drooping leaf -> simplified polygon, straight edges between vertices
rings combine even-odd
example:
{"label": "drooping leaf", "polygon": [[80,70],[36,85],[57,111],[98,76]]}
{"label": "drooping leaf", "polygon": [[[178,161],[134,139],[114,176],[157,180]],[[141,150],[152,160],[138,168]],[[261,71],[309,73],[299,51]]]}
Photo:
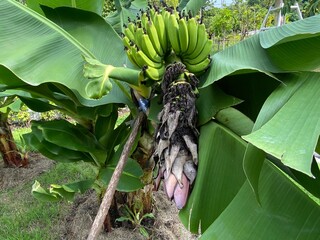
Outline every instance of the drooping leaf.
{"label": "drooping leaf", "polygon": [[45,190],[45,189],[41,187],[40,183],[37,181],[36,180],[32,187],[32,195],[39,200],[46,201],[51,201],[55,202],[60,200],[61,198],[61,197],[54,194],[49,194],[51,193]]}
{"label": "drooping leaf", "polygon": [[52,120],[54,121],[42,122],[34,122],[32,125],[41,131],[45,140],[53,144],[70,150],[89,153],[95,161],[98,166],[103,165],[106,160],[107,155],[105,149],[102,147],[93,134],[83,127],[79,125],[74,125],[64,120]]}
{"label": "drooping leaf", "polygon": [[265,31],[261,32],[261,36],[260,41],[262,48],[268,48],[285,43],[287,43],[302,40],[307,40],[305,39],[316,37],[320,35],[320,28],[319,24],[320,15],[315,16],[306,18],[307,19],[291,22],[292,23],[282,25],[280,28],[274,28],[268,29],[271,31]]}
{"label": "drooping leaf", "polygon": [[110,134],[115,128],[116,123],[118,118],[118,109],[115,104],[111,104],[113,105],[110,105],[110,114],[106,115],[99,115],[95,122],[94,134],[99,142],[104,146],[107,148],[107,141],[105,140]]}
{"label": "drooping leaf", "polygon": [[298,75],[299,81],[299,88],[273,117],[273,118],[256,131],[243,138],[257,147],[279,159],[286,165],[292,168],[302,172],[312,177],[311,168],[311,164],[313,157],[313,153],[317,144],[320,132],[320,101],[317,95],[319,87],[320,89],[319,73],[302,73]]}
{"label": "drooping leaf", "polygon": [[93,184],[95,180],[93,179],[87,179],[89,180],[84,180],[76,182],[63,185],[53,184],[51,184],[49,189],[48,190],[44,189],[38,181],[35,181],[35,182],[32,187],[32,192],[33,196],[39,200],[44,201],[57,201],[63,199],[67,200],[68,201],[73,201],[76,193],[83,193],[92,187]]}
{"label": "drooping leaf", "polygon": [[[85,17],[80,21],[77,22],[79,27],[83,29],[82,36],[89,36],[89,40],[84,37],[80,38],[81,32],[75,30],[76,26],[74,22],[68,26],[73,26],[73,33],[78,36],[75,38],[57,25],[47,19],[14,1],[5,0],[0,2],[0,29],[3,34],[0,35],[0,46],[2,50],[0,53],[0,66],[1,82],[9,87],[30,90],[28,85],[33,86],[38,86],[41,84],[53,83],[58,86],[65,86],[64,93],[73,98],[78,98],[80,103],[87,106],[95,106],[113,102],[130,104],[131,100],[127,92],[128,87],[116,82],[116,85],[108,95],[99,100],[90,100],[85,91],[85,87],[88,81],[83,75],[83,55],[95,59],[94,52],[104,53],[111,52],[115,55],[104,54],[104,63],[107,58],[110,63],[120,64],[121,59],[113,56],[123,56],[123,48],[114,47],[122,45],[121,40],[116,34],[113,29],[98,16],[93,17],[92,13],[82,11],[82,17],[86,13],[92,17],[88,20],[99,18],[101,24],[97,24],[97,31],[102,32],[97,36],[106,36],[103,42],[99,41],[104,37],[98,37],[96,43],[94,37],[89,34],[85,34],[86,30],[83,26],[89,26],[91,30],[93,26],[87,23]],[[90,46],[97,47],[99,51],[91,51],[84,46]],[[101,46],[105,47],[104,51],[101,50]],[[77,11],[77,9],[72,9],[72,11]],[[21,42],[19,39],[25,39]],[[107,45],[106,38],[109,41]]]}
{"label": "drooping leaf", "polygon": [[238,74],[258,71],[275,78],[274,73],[280,73],[292,71],[319,71],[320,54],[319,37],[320,31],[318,23],[320,16],[315,16],[310,18],[298,21],[267,31],[262,32],[253,36],[246,40],[240,42],[218,53],[213,55],[213,62],[212,66],[209,70],[208,78],[204,84],[206,86],[230,74]]}
{"label": "drooping leaf", "polygon": [[260,45],[259,33],[230,47],[222,51],[217,53],[212,56],[212,65],[208,71],[208,76],[206,80],[203,85],[205,86],[209,85],[218,80],[228,75],[235,74],[239,74],[255,72],[261,72],[271,77],[277,78],[271,73],[276,73],[281,72],[281,69],[274,65],[270,60],[265,50]]}
{"label": "drooping leaf", "polygon": [[44,139],[41,131],[36,128],[32,128],[32,132],[27,134],[24,134],[23,137],[25,143],[33,149],[37,149],[41,154],[49,158],[58,162],[69,163],[80,161],[83,161],[90,162],[94,163],[94,159],[87,153],[68,149],[49,142]]}

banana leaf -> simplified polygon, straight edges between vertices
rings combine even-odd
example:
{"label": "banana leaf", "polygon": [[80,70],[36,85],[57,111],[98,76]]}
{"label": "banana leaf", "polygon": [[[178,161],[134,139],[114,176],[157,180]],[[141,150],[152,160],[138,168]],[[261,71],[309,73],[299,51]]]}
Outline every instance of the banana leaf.
{"label": "banana leaf", "polygon": [[[97,166],[104,165],[106,160],[107,156],[106,152],[104,148],[98,141],[94,135],[87,129],[79,125],[74,125],[70,123],[65,120],[52,120],[54,121],[40,122],[33,122],[32,126],[33,130],[37,130],[41,132],[41,139],[37,138],[41,142],[42,137],[46,142],[51,143],[51,146],[55,145],[61,148],[77,152],[81,152],[89,154],[95,162]],[[46,147],[50,147],[50,146],[46,145]]]}
{"label": "banana leaf", "polygon": [[249,135],[243,137],[243,138],[264,151],[281,160],[285,165],[308,175],[312,177],[311,169],[311,165],[313,158],[313,154],[317,144],[320,132],[319,123],[320,114],[319,101],[317,97],[317,93],[320,77],[319,73],[304,73],[297,74],[290,78],[286,79],[289,84],[280,86],[277,92],[271,95],[261,112],[261,117],[267,122],[258,129]]}
{"label": "banana leaf", "polygon": [[[95,54],[101,53],[101,46],[105,46],[103,53],[109,53],[104,55],[102,61],[119,66],[125,58],[114,57],[117,56],[124,56],[124,52],[120,38],[110,26],[99,16],[92,13],[79,10],[79,14],[83,17],[81,21],[73,22],[72,29],[84,29],[83,31],[74,31],[75,38],[63,29],[47,19],[15,1],[5,0],[0,2],[0,30],[3,34],[0,37],[0,45],[3,50],[0,53],[0,63],[1,83],[6,85],[6,88],[13,88],[31,86],[36,86],[51,83],[64,90],[64,93],[73,99],[78,99],[82,105],[91,106],[95,106],[113,102],[130,104],[131,101],[127,85],[119,82],[115,82],[111,91],[108,95],[99,100],[90,100],[85,91],[85,87],[88,83],[88,79],[84,78],[83,73],[84,56],[91,58],[96,58]],[[84,30],[88,27],[92,33],[94,30],[98,35],[90,35]],[[93,22],[101,24],[90,25]],[[69,11],[77,11],[77,9],[72,9]],[[88,49],[89,44],[92,49]],[[93,51],[96,46],[97,50]]]}
{"label": "banana leaf", "polygon": [[[118,191],[127,192],[129,192],[137,190],[143,187],[144,186],[140,179],[143,175],[143,171],[140,166],[136,161],[132,159],[128,159],[118,183],[117,188]],[[116,165],[109,165],[105,168],[101,168],[98,178],[106,187],[109,182],[116,167]]]}
{"label": "banana leaf", "polygon": [[87,153],[79,151],[71,150],[57,145],[49,142],[44,139],[40,130],[33,128],[31,133],[25,134],[24,133],[23,138],[26,144],[32,148],[35,149],[48,158],[58,162],[69,163],[77,162],[82,161],[94,163],[94,159]]}
{"label": "banana leaf", "polygon": [[140,0],[126,1],[114,0],[115,4],[116,10],[115,12],[111,13],[106,17],[106,21],[119,33],[123,32],[123,26],[129,22],[129,19],[134,20],[141,9],[146,11],[147,5],[147,1],[145,0]]}
{"label": "banana leaf", "polygon": [[27,0],[26,2],[28,7],[41,14],[44,15],[43,11],[41,7],[43,6],[47,6],[53,8],[65,6],[66,7],[71,7],[93,12],[99,15],[101,15],[103,10],[104,2],[104,0],[93,0],[95,1],[89,0]]}
{"label": "banana leaf", "polygon": [[51,201],[55,202],[61,200],[61,199],[65,199],[68,201],[73,201],[74,197],[76,193],[83,193],[89,189],[91,188],[94,183],[94,179],[90,179],[88,180],[84,180],[72,183],[61,185],[55,184],[51,184],[49,189],[48,190],[44,189],[38,181],[35,181],[35,182],[32,187],[32,195],[39,200],[44,201]]}
{"label": "banana leaf", "polygon": [[185,226],[193,232],[202,234],[201,239],[317,239],[320,233],[319,225],[320,221],[320,206],[311,199],[301,187],[296,185],[288,176],[269,161],[264,161],[259,183],[259,187],[261,204],[258,203],[241,167],[243,157],[247,143],[224,127],[212,121],[201,127],[198,174],[193,191],[186,207],[180,211],[180,217]]}
{"label": "banana leaf", "polygon": [[320,14],[306,19],[297,21],[280,27],[257,34],[243,41],[212,56],[213,62],[212,66],[209,70],[208,76],[204,84],[206,86],[228,75],[235,75],[253,72],[261,72],[276,79],[273,73],[283,73],[293,71],[318,71],[320,54],[319,35],[320,33],[319,24]]}

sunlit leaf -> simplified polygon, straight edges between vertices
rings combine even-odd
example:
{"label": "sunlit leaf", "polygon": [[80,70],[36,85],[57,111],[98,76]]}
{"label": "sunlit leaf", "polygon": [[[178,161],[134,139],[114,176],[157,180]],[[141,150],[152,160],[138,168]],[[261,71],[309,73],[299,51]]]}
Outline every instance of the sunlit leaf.
{"label": "sunlit leaf", "polygon": [[[68,31],[72,32],[75,37],[52,22],[15,1],[4,0],[0,2],[0,29],[3,34],[0,35],[0,46],[3,50],[0,53],[0,64],[1,82],[11,87],[22,87],[26,89],[26,85],[35,86],[47,83],[52,83],[65,86],[69,89],[64,93],[73,98],[78,98],[81,103],[88,106],[100,105],[112,102],[121,102],[130,104],[131,100],[127,91],[128,87],[118,83],[107,96],[99,100],[90,100],[85,91],[85,87],[88,81],[83,75],[83,56],[94,58],[103,56],[102,62],[114,63],[120,65],[121,59],[117,56],[123,56],[123,49],[120,37],[114,31],[101,17],[92,13],[74,9],[69,11],[78,11],[82,17],[82,21],[72,21],[66,17],[60,20],[69,20]],[[98,24],[90,25],[90,20]],[[90,33],[96,32],[99,34],[87,34]],[[93,54],[100,54],[98,57]],[[25,39],[21,42],[19,39]]]}

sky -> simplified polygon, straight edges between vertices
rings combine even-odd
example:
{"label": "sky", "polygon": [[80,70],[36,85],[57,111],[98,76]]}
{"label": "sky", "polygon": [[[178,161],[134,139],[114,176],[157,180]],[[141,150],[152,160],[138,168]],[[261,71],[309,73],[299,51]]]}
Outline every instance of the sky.
{"label": "sky", "polygon": [[222,2],[227,5],[230,5],[232,2],[232,0],[216,0],[214,6],[217,7],[222,7],[222,3],[221,5]]}

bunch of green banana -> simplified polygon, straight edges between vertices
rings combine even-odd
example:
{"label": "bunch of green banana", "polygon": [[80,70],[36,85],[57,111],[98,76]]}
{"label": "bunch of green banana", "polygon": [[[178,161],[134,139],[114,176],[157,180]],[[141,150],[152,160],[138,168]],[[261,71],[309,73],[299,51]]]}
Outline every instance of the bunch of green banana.
{"label": "bunch of green banana", "polygon": [[202,74],[210,65],[211,61],[210,55],[213,45],[213,41],[209,37],[206,31],[205,25],[202,22],[201,24],[193,17],[184,15],[173,10],[166,19],[166,24],[167,32],[169,37],[170,43],[175,54],[179,57],[186,67],[188,71],[198,75]]}
{"label": "bunch of green banana", "polygon": [[209,37],[206,31],[204,24],[197,21],[195,17],[187,16],[171,8],[161,9],[149,6],[149,8],[146,12],[142,12],[134,22],[130,22],[125,27],[123,41],[130,61],[139,68],[143,69],[147,78],[158,81],[161,80],[165,71],[165,66],[176,61],[181,61],[186,67],[189,72],[193,73],[197,76],[205,72],[211,63],[210,53],[212,48],[213,42]]}
{"label": "bunch of green banana", "polygon": [[166,26],[162,14],[151,7],[145,12],[142,11],[135,22],[129,22],[126,27],[125,25],[123,41],[129,60],[137,67],[142,69],[148,79],[151,79],[156,81],[161,80],[165,71],[165,57],[170,49],[168,44]]}

